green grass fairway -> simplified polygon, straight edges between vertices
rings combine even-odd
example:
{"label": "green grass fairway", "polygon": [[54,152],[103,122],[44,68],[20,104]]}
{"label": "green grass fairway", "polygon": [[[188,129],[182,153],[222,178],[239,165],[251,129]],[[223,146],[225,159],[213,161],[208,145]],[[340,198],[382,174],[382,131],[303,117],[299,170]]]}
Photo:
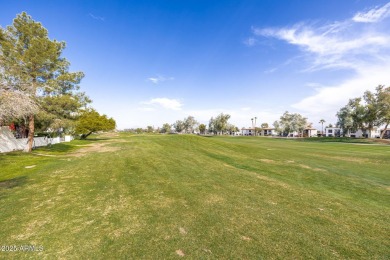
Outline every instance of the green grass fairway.
{"label": "green grass fairway", "polygon": [[8,246],[34,245],[44,250],[39,252],[0,252],[0,258],[95,259],[173,259],[181,257],[195,259],[259,259],[263,258],[294,259],[314,258],[319,259],[345,258],[352,259],[390,259],[390,146],[341,143],[311,142],[254,137],[205,137],[186,135],[124,135],[102,136],[98,139],[74,142],[36,150],[31,154],[18,153],[0,154],[0,245],[4,250]]}

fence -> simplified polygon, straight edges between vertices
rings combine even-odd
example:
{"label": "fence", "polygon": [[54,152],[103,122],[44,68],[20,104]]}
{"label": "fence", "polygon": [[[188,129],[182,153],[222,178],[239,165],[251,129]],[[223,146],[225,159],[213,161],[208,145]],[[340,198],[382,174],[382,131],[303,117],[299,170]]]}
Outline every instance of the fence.
{"label": "fence", "polygon": [[[23,151],[27,150],[28,146],[28,138],[26,138],[16,139],[10,130],[8,126],[3,126],[5,127],[0,127],[0,153],[15,151],[19,150]],[[65,136],[62,141],[60,137],[51,138],[47,137],[34,137],[33,147],[39,147],[46,146],[50,144],[56,144],[61,142],[68,142],[74,139],[70,136]]]}

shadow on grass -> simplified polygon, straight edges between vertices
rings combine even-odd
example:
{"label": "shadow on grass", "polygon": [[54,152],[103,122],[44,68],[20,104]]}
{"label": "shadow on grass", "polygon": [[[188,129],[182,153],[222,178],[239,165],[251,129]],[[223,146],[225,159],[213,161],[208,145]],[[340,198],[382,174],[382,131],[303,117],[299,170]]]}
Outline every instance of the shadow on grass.
{"label": "shadow on grass", "polygon": [[36,151],[44,151],[48,152],[65,153],[74,150],[75,148],[74,146],[67,143],[61,143],[57,144],[48,146],[40,147],[33,150]]}
{"label": "shadow on grass", "polygon": [[77,140],[82,142],[83,141],[100,141],[109,140],[109,138],[88,138],[86,139],[79,139]]}
{"label": "shadow on grass", "polygon": [[[381,139],[361,138],[341,137],[315,137],[313,138],[299,138],[295,139],[298,141],[311,142],[320,142],[324,143],[328,142],[347,143],[353,143],[366,144],[370,144],[379,143],[379,140]],[[382,142],[385,143],[387,142]]]}
{"label": "shadow on grass", "polygon": [[80,148],[79,146],[87,145],[95,142],[109,140],[109,138],[93,138],[89,139],[76,139],[70,142],[62,143],[60,143],[48,146],[40,147],[34,149],[34,151],[39,152],[45,152],[57,154],[63,154],[74,151]]}
{"label": "shadow on grass", "polygon": [[84,144],[88,142],[92,142],[101,141],[109,140],[111,138],[89,138],[85,139],[75,139],[70,143],[75,144]]}
{"label": "shadow on grass", "polygon": [[7,189],[11,189],[16,187],[24,185],[27,181],[27,177],[25,176],[21,176],[12,179],[0,181],[0,191]]}
{"label": "shadow on grass", "polygon": [[9,152],[1,153],[0,156],[0,160],[7,160],[7,158],[12,157],[20,157],[25,155],[28,154],[22,151],[11,151]]}

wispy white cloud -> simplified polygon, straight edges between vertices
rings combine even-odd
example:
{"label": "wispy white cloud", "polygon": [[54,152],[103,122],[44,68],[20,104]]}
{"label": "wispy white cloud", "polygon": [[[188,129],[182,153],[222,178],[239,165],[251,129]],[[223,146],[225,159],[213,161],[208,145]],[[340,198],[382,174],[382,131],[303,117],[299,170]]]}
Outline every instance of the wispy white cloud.
{"label": "wispy white cloud", "polygon": [[97,16],[91,13],[87,14],[93,19],[101,21],[103,21],[104,23],[105,19],[104,17]]}
{"label": "wispy white cloud", "polygon": [[319,83],[315,82],[309,82],[304,85],[311,88],[319,89],[317,88],[322,87],[324,86]]}
{"label": "wispy white cloud", "polygon": [[142,102],[140,103],[143,105],[150,105],[160,107],[167,109],[174,110],[181,110],[181,107],[184,105],[180,101],[176,99],[162,98],[154,98],[148,101]]}
{"label": "wispy white cloud", "polygon": [[375,23],[380,21],[384,19],[389,16],[390,16],[390,3],[387,3],[387,4],[381,7],[376,7],[365,12],[360,12],[356,13],[352,20],[356,22],[369,23]]}
{"label": "wispy white cloud", "polygon": [[256,45],[257,41],[258,40],[252,37],[248,38],[243,41],[244,44],[250,47]]}
{"label": "wispy white cloud", "polygon": [[157,84],[161,82],[174,80],[174,77],[166,77],[159,75],[160,76],[153,77],[149,77],[147,80],[155,84]]}
{"label": "wispy white cloud", "polygon": [[306,64],[306,68],[301,72],[308,73],[327,69],[338,70],[348,69],[351,73],[338,83],[328,86],[320,81],[315,84],[306,84],[315,89],[315,93],[292,105],[292,109],[297,109],[315,120],[328,117],[328,121],[335,121],[335,115],[339,108],[345,105],[348,99],[361,96],[366,89],[372,90],[379,84],[390,85],[390,26],[389,19],[384,19],[390,16],[390,3],[380,7],[374,8],[365,12],[359,12],[349,19],[324,24],[314,23],[299,23],[292,26],[280,28],[252,28],[254,35],[261,37],[273,38],[284,41],[293,46],[297,46],[301,53],[302,64]]}
{"label": "wispy white cloud", "polygon": [[264,71],[265,74],[269,74],[274,72],[279,68],[272,68]]}
{"label": "wispy white cloud", "polygon": [[334,85],[317,87],[315,94],[304,98],[300,101],[292,105],[292,107],[304,113],[315,122],[324,117],[329,122],[335,123],[336,119],[335,115],[338,110],[348,102],[348,99],[361,96],[367,90],[373,91],[377,85],[382,84],[390,85],[390,77],[387,72],[390,71],[390,62],[383,64],[381,64],[381,68],[367,65],[364,70],[362,67],[358,74],[339,83]]}
{"label": "wispy white cloud", "polygon": [[390,36],[382,32],[376,31],[372,28],[371,29],[361,28],[351,21],[338,23],[317,27],[301,23],[292,27],[282,28],[276,28],[254,29],[254,33],[259,36],[270,37],[276,38],[285,41],[290,44],[298,47],[304,52],[311,63],[307,70],[315,70],[327,68],[348,68],[357,69],[362,58],[379,58],[383,49],[388,49],[390,45]]}

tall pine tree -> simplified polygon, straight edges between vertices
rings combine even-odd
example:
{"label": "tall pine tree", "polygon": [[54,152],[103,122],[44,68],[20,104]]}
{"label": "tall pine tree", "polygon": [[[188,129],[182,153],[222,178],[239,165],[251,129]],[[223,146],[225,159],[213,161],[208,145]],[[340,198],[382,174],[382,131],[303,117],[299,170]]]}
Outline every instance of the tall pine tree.
{"label": "tall pine tree", "polygon": [[[46,109],[48,101],[57,101],[59,107],[53,110],[44,112],[53,114],[53,111],[61,111],[61,106],[64,106],[64,102],[70,104],[72,111],[66,111],[67,115],[73,114],[83,105],[91,101],[82,93],[75,93],[79,88],[79,84],[84,75],[82,72],[69,73],[69,62],[64,58],[60,56],[65,47],[65,42],[60,42],[49,39],[47,30],[43,27],[41,23],[35,21],[27,13],[23,12],[14,19],[13,24],[4,29],[0,28],[0,81],[3,90],[9,93],[22,93],[24,96],[24,102],[36,104],[41,111]],[[29,134],[28,151],[31,151],[35,129],[35,118],[38,112],[32,111],[27,114]],[[55,113],[54,119],[61,116]],[[78,105],[72,105],[76,99]]]}

